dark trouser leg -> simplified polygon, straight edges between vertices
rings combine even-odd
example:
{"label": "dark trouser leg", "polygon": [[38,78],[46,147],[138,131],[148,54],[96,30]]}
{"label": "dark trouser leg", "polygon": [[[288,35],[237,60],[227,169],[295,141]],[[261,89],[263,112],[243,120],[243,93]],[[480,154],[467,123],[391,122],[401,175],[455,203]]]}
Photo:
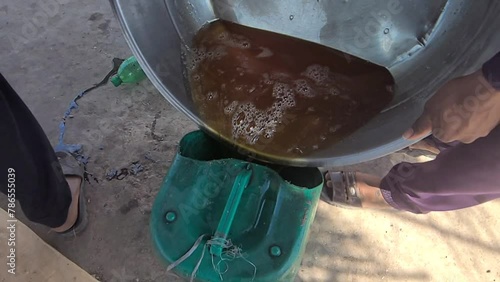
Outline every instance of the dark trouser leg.
{"label": "dark trouser leg", "polygon": [[41,127],[27,107],[0,73],[0,191],[6,195],[8,191],[7,185],[8,169],[12,167],[15,171],[15,197],[19,202],[26,216],[32,221],[52,227],[58,227],[65,222],[69,206],[71,202],[71,193],[51,145]]}
{"label": "dark trouser leg", "polygon": [[443,211],[454,210],[474,206],[500,197],[500,126],[492,131],[487,137],[481,138],[470,144],[457,144],[441,152],[434,161],[416,164],[402,163],[395,166],[383,179],[381,185],[382,193],[386,201],[395,208],[416,213],[426,213],[432,211]]}

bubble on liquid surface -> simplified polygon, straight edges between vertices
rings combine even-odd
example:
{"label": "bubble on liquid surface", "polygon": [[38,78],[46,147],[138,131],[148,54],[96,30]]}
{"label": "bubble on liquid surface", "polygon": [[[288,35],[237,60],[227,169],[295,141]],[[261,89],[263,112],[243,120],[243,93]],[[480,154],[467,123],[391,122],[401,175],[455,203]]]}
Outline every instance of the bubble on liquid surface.
{"label": "bubble on liquid surface", "polygon": [[237,106],[238,106],[238,102],[237,101],[233,101],[233,102],[224,108],[224,112],[227,116],[228,115],[234,112]]}
{"label": "bubble on liquid surface", "polygon": [[218,40],[223,40],[227,38],[228,37],[228,33],[226,32],[221,32],[218,37],[220,39]]}
{"label": "bubble on liquid surface", "polygon": [[283,118],[287,109],[294,107],[296,105],[294,89],[285,83],[276,82],[273,87],[273,92],[272,96],[276,99],[270,107],[263,110],[257,109],[254,104],[248,102],[240,105],[233,102],[228,106],[225,107],[224,111],[226,115],[232,114],[232,134],[234,139],[242,138],[250,145],[256,144],[261,138],[272,139],[277,131],[277,126],[283,123]]}
{"label": "bubble on liquid surface", "polygon": [[340,129],[341,127],[341,125],[337,125],[330,127],[329,130],[330,133],[334,133]]}
{"label": "bubble on liquid surface", "polygon": [[210,101],[214,100],[218,98],[218,93],[215,91],[211,91],[207,93],[207,100]]}
{"label": "bubble on liquid surface", "polygon": [[251,45],[249,41],[246,37],[239,35],[232,34],[225,39],[222,39],[222,43],[227,46],[242,49],[246,49],[251,48]]}
{"label": "bubble on liquid surface", "polygon": [[315,96],[315,92],[314,91],[309,85],[306,80],[302,79],[299,79],[294,82],[295,87],[294,88],[296,92],[300,95],[304,97],[313,97]]}
{"label": "bubble on liquid surface", "polygon": [[333,87],[332,87],[328,90],[329,94],[331,94],[333,96],[337,96],[341,93],[340,92],[337,88]]}
{"label": "bubble on liquid surface", "polygon": [[326,66],[316,65],[312,65],[308,67],[307,67],[306,71],[301,74],[309,78],[318,84],[320,84],[324,82],[328,77],[330,71],[328,67]]}

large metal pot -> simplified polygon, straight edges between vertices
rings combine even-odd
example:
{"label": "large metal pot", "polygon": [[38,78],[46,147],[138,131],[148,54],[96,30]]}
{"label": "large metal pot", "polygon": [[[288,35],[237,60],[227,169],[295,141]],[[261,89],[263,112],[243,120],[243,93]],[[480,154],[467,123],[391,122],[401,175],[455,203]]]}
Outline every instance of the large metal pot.
{"label": "large metal pot", "polygon": [[152,83],[169,102],[206,130],[211,131],[197,115],[190,97],[184,86],[180,56],[182,39],[188,41],[202,25],[209,21],[220,18],[250,26],[294,36],[335,48],[387,67],[394,76],[397,85],[395,97],[391,104],[366,125],[334,147],[317,152],[305,159],[289,159],[276,157],[267,160],[285,164],[303,166],[348,165],[376,158],[408,146],[410,142],[401,138],[402,134],[420,114],[427,99],[447,80],[473,71],[500,50],[500,34],[497,29],[500,24],[500,2],[493,0],[463,1],[457,0],[381,0],[361,1],[339,0],[152,0],[145,1],[125,0],[111,0],[112,6],[119,20],[128,43]]}

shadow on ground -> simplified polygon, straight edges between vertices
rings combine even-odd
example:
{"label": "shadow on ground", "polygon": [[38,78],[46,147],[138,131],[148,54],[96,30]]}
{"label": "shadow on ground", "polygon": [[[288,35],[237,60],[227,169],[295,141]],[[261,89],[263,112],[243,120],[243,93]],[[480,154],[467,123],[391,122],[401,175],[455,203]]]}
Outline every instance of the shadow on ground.
{"label": "shadow on ground", "polygon": [[[500,281],[500,235],[497,231],[500,227],[498,216],[500,212],[500,201],[495,201],[477,207],[451,212],[432,213],[425,215],[417,215],[401,212],[358,210],[360,209],[340,209],[321,202],[314,224],[298,281],[482,281]],[[397,153],[390,156],[355,166],[335,168],[339,170],[356,170],[383,176],[393,165],[402,161],[416,162],[430,160],[423,157],[416,158]]]}

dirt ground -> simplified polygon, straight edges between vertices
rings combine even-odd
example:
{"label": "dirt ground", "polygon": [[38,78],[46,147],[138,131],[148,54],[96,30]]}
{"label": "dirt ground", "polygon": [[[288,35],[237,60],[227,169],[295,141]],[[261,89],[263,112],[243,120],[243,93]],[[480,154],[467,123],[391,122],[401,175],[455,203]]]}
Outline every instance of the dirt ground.
{"label": "dirt ground", "polygon": [[[85,155],[89,157],[88,169],[99,182],[93,180],[86,188],[90,224],[86,231],[77,238],[63,239],[41,226],[20,218],[44,240],[100,281],[176,281],[155,256],[149,239],[148,224],[152,203],[174,155],[177,143],[184,134],[195,129],[195,125],[165,101],[147,80],[138,85],[115,87],[109,84],[89,94],[79,102],[79,107],[67,123],[66,142],[83,144]],[[298,281],[500,281],[500,202],[496,201],[479,207],[460,211],[419,215],[362,210],[344,210],[320,204]],[[107,1],[85,0],[26,0],[20,1],[9,0],[0,3],[0,71],[17,91],[35,115],[53,144],[57,141],[59,122],[71,99],[81,91],[100,81],[111,68],[113,57],[126,58],[131,55]],[[388,157],[350,168],[382,175],[395,163],[409,158],[399,153]],[[106,180],[106,173],[113,169],[129,168],[134,161],[140,163],[144,169],[136,175],[129,175],[122,180]],[[0,206],[5,207],[7,198],[1,195]],[[29,258],[24,258],[22,263],[29,263]],[[5,279],[3,267],[0,276]]]}

